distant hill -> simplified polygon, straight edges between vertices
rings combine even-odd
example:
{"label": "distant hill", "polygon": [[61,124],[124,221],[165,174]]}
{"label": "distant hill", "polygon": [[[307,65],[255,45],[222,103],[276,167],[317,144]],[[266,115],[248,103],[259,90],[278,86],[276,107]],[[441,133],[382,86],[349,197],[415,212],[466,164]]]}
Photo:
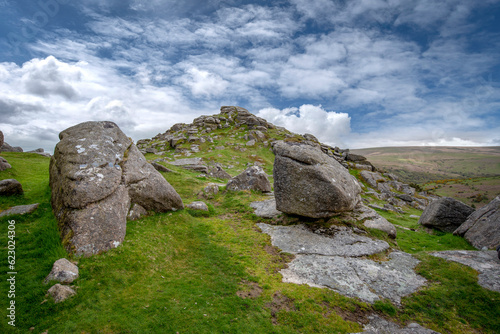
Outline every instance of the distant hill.
{"label": "distant hill", "polygon": [[500,147],[385,147],[383,148],[372,148],[353,150],[351,152],[365,156],[377,168],[393,172],[402,178],[405,182],[425,183],[431,181],[447,179],[458,179],[500,176]]}
{"label": "distant hill", "polygon": [[438,195],[452,197],[479,208],[485,205],[496,196],[500,195],[500,147],[386,147],[384,148],[374,148],[351,150],[351,152],[365,156],[376,168],[392,172],[397,175],[404,181],[408,183],[416,183],[422,185],[422,189],[429,190]]}

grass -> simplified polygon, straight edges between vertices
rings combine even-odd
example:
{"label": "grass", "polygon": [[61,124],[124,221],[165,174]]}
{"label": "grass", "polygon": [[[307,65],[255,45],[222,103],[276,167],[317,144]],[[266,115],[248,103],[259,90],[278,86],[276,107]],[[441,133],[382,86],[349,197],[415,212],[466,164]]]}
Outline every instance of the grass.
{"label": "grass", "polygon": [[[26,153],[2,154],[14,168],[0,173],[0,179],[17,178],[23,185],[26,193],[22,196],[0,198],[0,210],[19,204],[41,203],[39,209],[30,215],[0,219],[0,242],[3,258],[7,257],[7,221],[14,219],[16,223],[16,289],[16,328],[9,327],[5,320],[0,321],[0,333],[25,333],[34,326],[33,333],[118,333],[337,333],[361,332],[362,328],[356,321],[366,320],[367,315],[375,312],[401,324],[416,321],[425,326],[444,333],[495,333],[500,326],[500,294],[486,290],[477,285],[477,273],[470,268],[429,256],[428,251],[455,249],[473,249],[464,239],[447,234],[430,234],[418,227],[417,220],[408,215],[421,213],[413,209],[403,215],[387,212],[378,212],[394,224],[416,231],[399,228],[395,247],[413,254],[422,261],[417,268],[418,272],[429,280],[429,285],[419,292],[403,299],[403,306],[399,308],[385,300],[371,305],[338,294],[330,290],[281,282],[280,272],[293,257],[271,246],[270,237],[261,233],[255,224],[262,220],[254,215],[248,203],[268,198],[254,191],[222,192],[206,202],[209,207],[209,213],[200,214],[191,210],[152,215],[127,224],[126,241],[119,247],[104,254],[87,258],[74,258],[64,250],[59,239],[57,224],[50,207],[50,189],[48,185],[48,158]],[[50,285],[42,284],[54,261],[63,256],[79,263],[80,277],[74,283],[77,295],[57,305],[45,295]],[[167,166],[176,172],[163,174],[181,196],[186,204],[198,199],[198,192],[210,182],[220,182],[174,166]],[[223,155],[223,164],[234,160],[244,164],[252,158],[261,159],[267,173],[272,171],[273,156],[268,148],[256,147],[240,153],[227,150],[212,153]],[[263,291],[253,298],[240,298],[236,292],[250,289],[252,284],[258,285]],[[3,296],[8,288],[5,276],[8,270],[3,260],[0,288]],[[0,308],[6,310],[8,300],[5,296],[0,299]],[[370,235],[387,239],[383,232],[369,231]],[[158,157],[148,154],[149,160]]]}

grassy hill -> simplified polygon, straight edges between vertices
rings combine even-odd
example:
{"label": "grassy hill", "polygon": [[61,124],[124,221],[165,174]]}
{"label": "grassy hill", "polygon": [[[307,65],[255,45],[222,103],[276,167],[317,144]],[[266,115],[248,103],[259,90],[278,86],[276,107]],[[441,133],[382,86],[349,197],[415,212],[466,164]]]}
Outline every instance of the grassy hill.
{"label": "grassy hill", "polygon": [[469,205],[473,205],[479,208],[485,205],[500,193],[500,147],[387,147],[385,148],[372,148],[355,150],[351,152],[366,156],[377,168],[391,172],[397,175],[406,182],[420,184],[424,189],[442,196],[453,197]]}
{"label": "grassy hill", "polygon": [[[124,244],[103,254],[84,258],[75,258],[62,248],[56,221],[51,209],[48,167],[50,158],[28,153],[1,153],[14,168],[0,172],[0,179],[16,178],[23,184],[25,195],[13,197],[0,197],[0,211],[14,205],[40,203],[40,207],[31,215],[0,218],[1,272],[1,290],[0,307],[3,311],[0,327],[2,333],[33,333],[341,333],[360,332],[369,314],[374,313],[401,324],[414,322],[443,333],[497,333],[500,326],[500,293],[485,290],[477,284],[477,272],[467,267],[430,256],[429,251],[457,249],[473,249],[464,239],[448,234],[426,232],[411,215],[420,214],[419,210],[407,208],[405,214],[379,211],[383,216],[398,227],[397,241],[389,239],[385,233],[368,229],[361,224],[357,227],[366,231],[371,238],[383,238],[394,248],[414,254],[421,261],[416,271],[430,282],[419,292],[404,298],[400,309],[385,300],[372,305],[342,296],[330,290],[281,282],[280,272],[293,257],[272,246],[269,236],[262,234],[256,226],[257,222],[276,223],[256,216],[248,204],[268,197],[256,192],[221,192],[206,202],[211,210],[207,214],[187,209],[169,213],[155,213],[136,221],[128,221]],[[211,133],[214,142],[200,145],[200,152],[191,155],[218,162],[233,176],[244,170],[247,164],[259,163],[271,175],[274,158],[269,145],[244,146],[247,128],[242,127],[216,130]],[[78,263],[81,275],[74,283],[77,295],[57,305],[45,295],[50,286],[42,284],[54,261],[63,256]],[[220,179],[214,179],[159,161],[175,172],[161,174],[172,184],[186,204],[199,199],[198,194],[209,182],[226,183]],[[8,326],[5,315],[7,304],[7,228],[9,219],[16,221],[16,328]],[[148,161],[183,157],[181,144],[177,150],[166,148],[162,155],[146,154]],[[287,134],[271,129],[267,137],[285,138]],[[287,223],[311,222],[293,218]],[[375,197],[364,195],[367,199],[376,202]],[[384,253],[376,257],[383,262]]]}

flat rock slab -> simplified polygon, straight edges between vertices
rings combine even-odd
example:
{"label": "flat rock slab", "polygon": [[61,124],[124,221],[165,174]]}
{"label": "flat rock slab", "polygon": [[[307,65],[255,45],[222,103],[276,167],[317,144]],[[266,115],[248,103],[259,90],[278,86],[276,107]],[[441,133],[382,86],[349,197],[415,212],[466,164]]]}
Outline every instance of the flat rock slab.
{"label": "flat rock slab", "polygon": [[0,217],[8,216],[13,215],[20,215],[29,214],[35,211],[39,205],[37,202],[36,204],[26,205],[16,206],[8,209],[2,212],[0,212]]}
{"label": "flat rock slab", "polygon": [[423,327],[416,323],[411,323],[403,329],[398,325],[392,322],[386,320],[376,315],[371,315],[369,324],[364,326],[364,331],[360,333],[352,333],[355,334],[413,334],[440,334],[440,333]]}
{"label": "flat rock slab", "polygon": [[500,259],[498,259],[497,251],[468,251],[461,250],[457,251],[444,251],[431,253],[431,255],[451,261],[457,262],[470,267],[478,271],[479,273],[478,280],[478,284],[483,287],[490,290],[500,292]]}
{"label": "flat rock slab", "polygon": [[401,303],[401,298],[415,292],[427,282],[424,278],[414,273],[413,269],[420,262],[407,253],[399,252],[394,252],[389,255],[390,261],[379,263],[371,260],[348,257],[312,255],[297,255],[287,268],[280,271],[283,276],[283,282],[299,284],[307,284],[314,287],[327,287],[345,296],[357,298],[369,303],[386,298],[397,304]]}
{"label": "flat rock slab", "polygon": [[307,284],[314,287],[329,288],[343,295],[354,298],[356,297],[366,302],[372,303],[378,300],[386,298],[399,305],[402,297],[415,292],[426,283],[425,279],[414,272],[414,268],[420,262],[405,252],[392,252],[389,256],[389,261],[379,263],[368,259],[362,259],[358,257],[372,255],[387,250],[390,246],[384,241],[371,239],[365,236],[359,236],[346,228],[328,236],[323,235],[312,232],[305,225],[283,226],[275,226],[261,223],[257,226],[265,233],[271,236],[271,240],[273,245],[288,253],[296,254],[295,259],[289,263],[288,268],[281,270],[284,282],[299,284]]}
{"label": "flat rock slab", "polygon": [[282,212],[277,210],[276,207],[276,202],[274,198],[271,199],[263,201],[258,201],[250,203],[250,207],[254,208],[255,210],[255,214],[260,217],[265,218],[273,218],[278,216],[283,213]]}
{"label": "flat rock slab", "polygon": [[272,244],[286,252],[294,254],[314,254],[332,256],[338,256],[357,257],[376,254],[389,249],[389,243],[379,240],[374,240],[364,236],[360,236],[355,234],[349,230],[340,231],[331,237],[320,235],[312,232],[303,225],[283,226],[276,226],[260,223],[258,226],[263,232],[271,236]]}

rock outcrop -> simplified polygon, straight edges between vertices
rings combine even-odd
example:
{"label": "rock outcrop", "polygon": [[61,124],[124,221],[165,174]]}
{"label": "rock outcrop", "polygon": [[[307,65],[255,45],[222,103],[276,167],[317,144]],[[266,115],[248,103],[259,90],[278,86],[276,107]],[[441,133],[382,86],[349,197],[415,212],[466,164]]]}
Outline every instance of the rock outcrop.
{"label": "rock outcrop", "polygon": [[179,166],[185,169],[204,173],[208,173],[208,167],[204,162],[202,158],[187,158],[185,159],[179,159],[174,161],[168,162],[170,164],[175,166]]}
{"label": "rock outcrop", "polygon": [[164,212],[183,208],[182,201],[171,185],[148,163],[132,141],[123,133],[115,123],[103,121],[81,123],[60,133],[60,141],[56,146],[54,155],[50,162],[50,184],[52,191],[51,201],[54,213],[58,221],[63,243],[67,250],[79,255],[89,256],[116,247],[123,242],[126,228],[126,217],[132,203],[138,203],[146,209]]}
{"label": "rock outcrop", "polygon": [[4,143],[4,135],[2,131],[0,131],[0,147],[2,147]]}
{"label": "rock outcrop", "polygon": [[380,253],[390,248],[386,241],[376,240],[355,234],[352,230],[344,226],[332,226],[327,231],[317,230],[313,231],[305,225],[281,226],[276,226],[260,223],[256,225],[265,233],[271,236],[271,243],[285,252],[294,254],[295,258],[287,267],[279,272],[283,275],[283,282],[299,284],[307,284],[314,287],[326,287],[348,297],[357,297],[364,301],[371,303],[386,298],[399,305],[402,297],[415,292],[425,284],[426,280],[414,272],[414,267],[420,262],[409,254],[395,251],[389,254],[389,261],[380,263],[359,257]]}
{"label": "rock outcrop", "polygon": [[24,193],[21,183],[14,179],[6,179],[0,181],[0,196],[5,196],[20,195]]}
{"label": "rock outcrop", "polygon": [[264,192],[271,192],[272,188],[266,173],[260,166],[251,166],[244,171],[240,174],[230,179],[227,184],[226,189],[231,191],[254,190]]}
{"label": "rock outcrop", "polygon": [[478,279],[478,284],[485,288],[493,291],[500,292],[500,260],[497,256],[497,251],[471,251],[457,250],[455,251],[444,251],[431,253],[431,255],[468,266],[479,272]]}
{"label": "rock outcrop", "polygon": [[273,170],[275,198],[277,210],[290,214],[294,214],[314,218],[329,217],[339,212],[353,210],[358,203],[361,189],[355,178],[342,166],[334,159],[322,152],[319,148],[304,144],[279,141],[274,144],[275,161]]}
{"label": "rock outcrop", "polygon": [[13,147],[6,142],[4,141],[2,146],[0,146],[0,152],[23,152],[23,149],[20,147]]}
{"label": "rock outcrop", "polygon": [[500,196],[498,196],[487,205],[479,209],[470,215],[464,223],[454,231],[454,234],[462,236],[478,249],[485,247],[490,249],[494,249],[500,245]]}
{"label": "rock outcrop", "polygon": [[467,220],[468,216],[474,212],[473,208],[459,201],[449,197],[443,197],[432,202],[425,208],[419,220],[419,224],[440,230],[444,232],[452,233]]}

